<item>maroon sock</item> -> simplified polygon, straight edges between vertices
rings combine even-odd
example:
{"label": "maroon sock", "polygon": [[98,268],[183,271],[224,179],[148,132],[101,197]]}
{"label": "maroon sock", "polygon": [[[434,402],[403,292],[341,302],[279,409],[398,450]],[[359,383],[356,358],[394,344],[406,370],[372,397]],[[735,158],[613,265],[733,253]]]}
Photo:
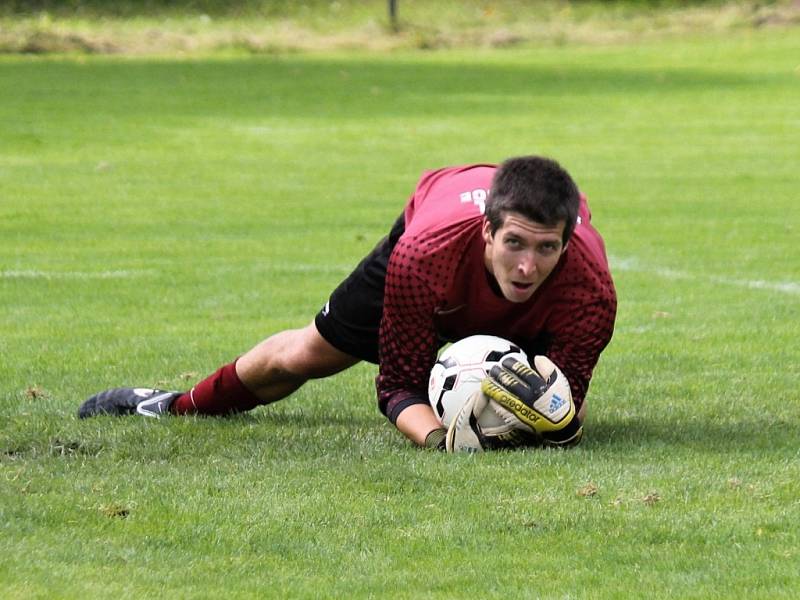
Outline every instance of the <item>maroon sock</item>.
{"label": "maroon sock", "polygon": [[246,411],[262,404],[258,397],[245,387],[237,375],[234,362],[224,366],[208,377],[200,382],[189,392],[183,394],[172,403],[171,410],[176,414],[191,414],[220,415]]}

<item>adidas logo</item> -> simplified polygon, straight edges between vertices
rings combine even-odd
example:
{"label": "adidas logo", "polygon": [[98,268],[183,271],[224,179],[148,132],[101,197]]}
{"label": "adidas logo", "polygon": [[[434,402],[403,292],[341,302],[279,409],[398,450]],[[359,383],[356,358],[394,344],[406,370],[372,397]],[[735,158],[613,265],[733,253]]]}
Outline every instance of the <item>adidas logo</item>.
{"label": "adidas logo", "polygon": [[553,413],[559,409],[565,404],[565,400],[556,394],[554,394],[550,402],[549,408],[549,412]]}

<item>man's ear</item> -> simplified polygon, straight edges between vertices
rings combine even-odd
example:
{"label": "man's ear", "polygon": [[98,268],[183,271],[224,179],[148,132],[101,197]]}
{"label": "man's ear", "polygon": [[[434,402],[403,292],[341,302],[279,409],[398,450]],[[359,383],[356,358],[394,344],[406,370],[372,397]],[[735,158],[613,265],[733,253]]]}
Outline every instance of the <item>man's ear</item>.
{"label": "man's ear", "polygon": [[563,245],[561,252],[561,254],[564,254],[566,251],[569,245],[569,239],[566,244]]}
{"label": "man's ear", "polygon": [[492,243],[493,235],[491,229],[491,223],[484,216],[482,230],[482,235],[484,240],[487,245]]}

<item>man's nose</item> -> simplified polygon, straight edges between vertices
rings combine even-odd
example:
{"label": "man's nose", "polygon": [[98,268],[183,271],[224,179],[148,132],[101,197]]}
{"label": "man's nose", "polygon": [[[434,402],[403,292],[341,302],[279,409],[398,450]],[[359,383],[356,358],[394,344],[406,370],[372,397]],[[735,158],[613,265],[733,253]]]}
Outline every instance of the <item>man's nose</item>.
{"label": "man's nose", "polygon": [[533,255],[527,253],[520,258],[518,265],[518,269],[521,275],[525,277],[529,277],[535,273],[536,269],[535,259]]}

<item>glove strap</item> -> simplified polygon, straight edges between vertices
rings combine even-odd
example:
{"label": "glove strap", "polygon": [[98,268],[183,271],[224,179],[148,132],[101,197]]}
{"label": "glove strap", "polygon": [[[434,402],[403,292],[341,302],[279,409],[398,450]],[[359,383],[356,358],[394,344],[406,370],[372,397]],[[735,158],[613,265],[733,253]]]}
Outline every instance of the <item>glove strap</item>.
{"label": "glove strap", "polygon": [[547,432],[542,433],[542,437],[546,445],[562,447],[568,447],[576,445],[581,441],[583,433],[583,427],[576,415],[569,424],[560,430]]}
{"label": "glove strap", "polygon": [[437,428],[428,433],[425,439],[424,446],[431,449],[445,450],[446,435],[447,433],[446,429],[442,428]]}

